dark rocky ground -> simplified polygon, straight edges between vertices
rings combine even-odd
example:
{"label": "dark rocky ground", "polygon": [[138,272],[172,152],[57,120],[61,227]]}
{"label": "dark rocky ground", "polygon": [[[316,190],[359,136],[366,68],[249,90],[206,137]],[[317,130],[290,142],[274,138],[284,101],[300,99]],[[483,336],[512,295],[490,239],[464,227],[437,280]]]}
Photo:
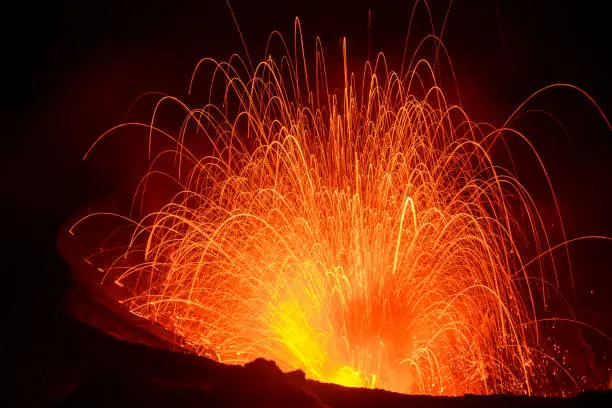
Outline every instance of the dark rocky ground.
{"label": "dark rocky ground", "polygon": [[503,395],[450,397],[410,396],[385,391],[349,388],[307,380],[301,371],[284,373],[272,362],[261,359],[252,362],[243,367],[225,365],[209,359],[172,351],[171,343],[140,329],[125,316],[120,316],[91,301],[86,294],[73,291],[68,298],[68,306],[83,318],[87,318],[86,313],[94,313],[99,326],[119,336],[141,342],[137,343],[120,340],[86,324],[65,313],[54,321],[54,331],[45,334],[47,340],[35,350],[24,346],[13,355],[18,363],[16,387],[12,388],[9,406],[104,407],[206,407],[210,406],[279,407],[461,407],[545,407],[612,406],[612,391],[585,393],[570,399],[516,397]]}

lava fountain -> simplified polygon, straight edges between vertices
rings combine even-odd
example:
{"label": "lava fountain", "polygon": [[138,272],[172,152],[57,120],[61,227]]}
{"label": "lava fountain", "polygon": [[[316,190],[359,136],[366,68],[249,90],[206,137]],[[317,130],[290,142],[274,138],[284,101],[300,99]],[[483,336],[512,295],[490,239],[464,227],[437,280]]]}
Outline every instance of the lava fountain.
{"label": "lava fountain", "polygon": [[[553,243],[532,197],[511,171],[494,162],[491,151],[512,136],[531,146],[527,138],[509,127],[513,115],[502,128],[472,121],[462,107],[449,102],[435,74],[444,49],[438,40],[434,60],[415,58],[398,73],[390,70],[382,53],[356,74],[349,71],[344,44],[343,87],[330,88],[321,42],[317,41],[315,58],[307,61],[297,21],[293,53],[280,35],[270,37],[285,47],[285,54],[277,58],[267,55],[258,65],[236,56],[224,63],[204,58],[196,68],[189,91],[205,65],[212,71],[209,103],[191,109],[176,98],[162,97],[148,123],[124,123],[119,127],[144,126],[150,131],[150,166],[137,189],[130,213],[92,213],[78,220],[70,230],[74,235],[95,219],[112,217],[120,223],[85,261],[100,270],[98,285],[132,313],[162,327],[179,337],[185,350],[232,364],[243,364],[260,356],[277,362],[282,369],[302,369],[310,379],[352,386],[375,387],[401,392],[431,394],[548,393],[548,370],[575,383],[569,369],[548,352],[540,328],[538,310],[557,284],[556,258],[564,258],[568,239]],[[185,110],[179,131],[173,134],[158,124],[168,102]],[[186,140],[195,135],[209,145],[210,154],[198,154]],[[171,185],[172,197],[155,207],[156,194]],[[544,165],[540,176],[549,181]]]}

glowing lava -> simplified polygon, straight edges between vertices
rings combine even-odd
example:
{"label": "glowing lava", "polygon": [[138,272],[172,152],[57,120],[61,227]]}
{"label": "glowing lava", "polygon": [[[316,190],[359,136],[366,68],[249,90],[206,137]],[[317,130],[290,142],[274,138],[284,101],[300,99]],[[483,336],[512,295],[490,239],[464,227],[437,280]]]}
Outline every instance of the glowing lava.
{"label": "glowing lava", "polygon": [[[238,365],[260,357],[274,360],[284,369],[303,369],[309,378],[352,386],[378,387],[406,393],[447,394],[506,392],[528,394],[544,390],[542,375],[553,359],[545,353],[538,331],[537,305],[544,297],[544,282],[555,282],[552,245],[531,196],[509,170],[495,165],[489,152],[506,137],[523,138],[518,132],[472,122],[460,106],[449,104],[436,81],[432,65],[422,59],[400,74],[388,70],[382,55],[355,77],[344,62],[344,89],[331,91],[319,42],[313,67],[297,53],[277,59],[270,57],[252,68],[237,57],[229,62],[201,61],[215,67],[210,94],[223,96],[198,109],[188,109],[180,133],[174,137],[149,122],[152,138],[162,135],[169,141],[164,148],[152,151],[151,166],[134,199],[134,209],[123,228],[104,243],[102,252],[89,260],[104,272],[104,284],[118,286],[127,294],[118,298],[132,313],[162,325],[185,340],[187,350]],[[163,177],[175,184],[175,195],[154,211],[147,198]],[[211,145],[211,155],[195,154],[184,140],[194,133]]]}

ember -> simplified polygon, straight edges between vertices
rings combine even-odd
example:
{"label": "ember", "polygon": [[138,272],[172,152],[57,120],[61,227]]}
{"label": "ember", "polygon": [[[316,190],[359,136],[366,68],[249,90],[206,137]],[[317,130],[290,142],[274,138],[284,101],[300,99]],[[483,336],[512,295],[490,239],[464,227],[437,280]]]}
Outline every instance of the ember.
{"label": "ember", "polygon": [[[502,127],[473,122],[462,107],[451,103],[437,81],[437,61],[416,59],[400,72],[390,70],[382,54],[356,74],[349,70],[344,45],[343,86],[339,92],[330,87],[320,42],[313,60],[306,60],[298,21],[295,51],[278,57],[268,56],[257,64],[238,58],[225,62],[203,59],[194,73],[192,84],[202,66],[213,66],[210,104],[192,109],[172,97],[161,99],[184,108],[185,116],[179,134],[168,134],[158,122],[161,106],[149,123],[127,123],[121,126],[146,126],[151,130],[150,167],[136,193],[131,214],[93,213],[76,222],[71,231],[76,234],[94,218],[113,216],[124,222],[87,261],[103,272],[99,283],[133,314],[156,323],[180,337],[186,350],[226,363],[243,364],[260,357],[274,361],[284,370],[302,369],[308,378],[350,386],[380,388],[406,393],[444,395],[507,393],[526,394],[559,394],[583,389],[565,362],[549,352],[555,340],[541,337],[539,311],[559,285],[555,264],[565,261],[567,246],[576,239],[553,242],[536,204],[513,171],[494,162],[490,150],[511,138],[520,138],[540,160],[527,137],[510,127],[517,110]],[[201,156],[185,141],[194,134],[207,140],[214,153]],[[171,199],[156,208],[151,197],[169,181],[176,187]],[[541,177],[547,180],[559,225],[564,225],[546,169],[541,162]],[[560,379],[550,380],[547,374],[554,369]],[[552,387],[550,381],[558,381],[568,388]]]}

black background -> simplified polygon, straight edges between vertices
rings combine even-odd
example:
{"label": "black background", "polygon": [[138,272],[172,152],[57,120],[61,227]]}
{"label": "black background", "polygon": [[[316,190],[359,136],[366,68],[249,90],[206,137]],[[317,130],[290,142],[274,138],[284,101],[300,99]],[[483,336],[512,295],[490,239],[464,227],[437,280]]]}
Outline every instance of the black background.
{"label": "black background", "polygon": [[[0,125],[2,212],[2,286],[6,302],[5,337],[11,344],[7,352],[15,357],[19,382],[37,392],[39,373],[71,347],[70,332],[64,329],[62,298],[71,283],[69,271],[55,248],[58,229],[73,213],[116,189],[136,168],[131,149],[113,150],[112,158],[100,153],[89,162],[80,159],[95,138],[113,125],[121,122],[130,104],[145,91],[161,91],[184,98],[192,71],[199,58],[207,56],[223,59],[243,49],[225,1],[108,1],[100,2],[67,1],[3,3],[0,7],[1,92]],[[581,87],[594,97],[606,113],[612,116],[612,96],[609,17],[602,2],[481,0],[453,2],[444,39],[453,63],[465,110],[475,119],[500,124],[530,94],[551,83],[566,82]],[[568,132],[535,121],[524,129],[543,158],[558,196],[569,238],[582,235],[612,235],[612,135],[594,107],[577,92],[555,90],[534,101],[534,108],[547,109],[566,125]],[[347,36],[350,59],[358,61],[375,51],[384,51],[398,69],[413,2],[372,0],[291,2],[235,0],[231,3],[253,58],[261,57],[268,33],[276,28],[290,38],[295,15],[301,18],[306,45],[313,44],[318,35],[333,54],[343,36]],[[574,290],[564,283],[563,291],[580,319],[611,334],[612,244],[592,241],[571,247],[577,281]],[[448,3],[433,2],[434,23],[439,31]],[[535,181],[532,192],[545,212],[550,211],[550,201]],[[532,164],[522,167],[518,153],[519,178],[529,187]],[[600,363],[609,366],[610,345],[606,350],[595,349]],[[422,30],[425,13],[421,6],[415,25]],[[368,9],[372,16],[371,36],[368,41]],[[327,64],[341,68],[340,59]]]}

